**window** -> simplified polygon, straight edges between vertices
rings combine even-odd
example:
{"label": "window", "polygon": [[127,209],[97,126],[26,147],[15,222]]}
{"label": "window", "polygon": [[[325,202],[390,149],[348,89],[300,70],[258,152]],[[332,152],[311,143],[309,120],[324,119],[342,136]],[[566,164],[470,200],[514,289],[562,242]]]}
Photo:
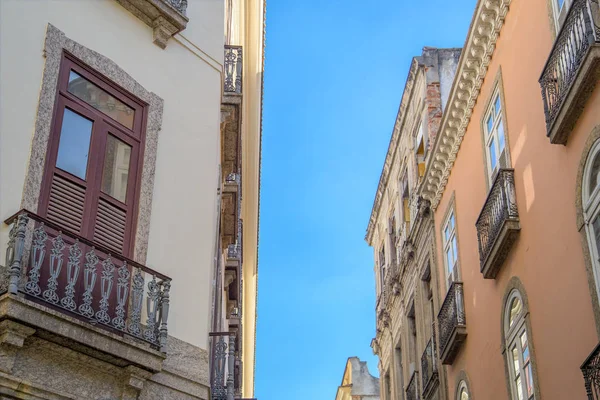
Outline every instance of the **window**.
{"label": "window", "polygon": [[391,258],[391,265],[395,265],[397,260],[396,259],[396,219],[394,214],[392,211],[392,216],[389,221],[389,229],[390,249],[392,250],[390,254]]}
{"label": "window", "polygon": [[584,210],[584,221],[589,249],[592,262],[592,269],[598,295],[600,298],[600,141],[596,141],[590,152],[584,169],[582,189],[582,203]]}
{"label": "window", "polygon": [[401,182],[401,186],[400,188],[402,199],[402,206],[401,204],[402,210],[403,220],[405,224],[406,233],[407,235],[410,223],[410,213],[409,196],[408,181],[406,177],[404,177]]}
{"label": "window", "polygon": [[499,169],[504,168],[509,166],[508,153],[506,147],[505,128],[503,118],[503,106],[500,94],[500,85],[497,84],[486,113],[484,119],[483,129],[484,133],[484,142],[486,158],[486,164],[488,180],[490,187]]}
{"label": "window", "polygon": [[552,6],[552,14],[553,14],[556,31],[557,32],[559,31],[566,18],[567,13],[573,1],[574,0],[551,0]]}
{"label": "window", "polygon": [[141,148],[145,133],[143,127],[146,111],[146,104],[117,86],[67,53],[64,53],[61,63],[55,114],[51,131],[40,200],[40,214],[65,229],[80,235],[114,251],[129,256],[132,249],[134,216],[137,202],[142,159]]}
{"label": "window", "polygon": [[456,223],[454,209],[451,207],[448,215],[443,226],[442,235],[442,239],[444,255],[445,270],[447,282],[447,288],[449,288],[452,282],[458,279],[458,270],[457,266],[458,262],[458,251],[456,229]]}
{"label": "window", "polygon": [[458,391],[456,399],[459,400],[470,400],[470,397],[467,385],[465,381],[461,380],[458,386]]}
{"label": "window", "polygon": [[421,121],[417,130],[417,134],[415,143],[415,147],[417,168],[418,178],[420,179],[424,176],[425,170],[425,162],[427,155],[427,145],[428,147],[427,139],[427,135],[424,126]]}
{"label": "window", "polygon": [[382,292],[384,291],[385,283],[386,271],[385,250],[385,245],[382,245],[382,246],[379,253],[379,257],[380,279],[380,291]]}
{"label": "window", "polygon": [[532,400],[535,398],[533,378],[532,360],[530,350],[530,346],[525,321],[525,311],[523,301],[520,292],[514,288],[511,292],[505,305],[504,320],[505,345],[512,400]]}

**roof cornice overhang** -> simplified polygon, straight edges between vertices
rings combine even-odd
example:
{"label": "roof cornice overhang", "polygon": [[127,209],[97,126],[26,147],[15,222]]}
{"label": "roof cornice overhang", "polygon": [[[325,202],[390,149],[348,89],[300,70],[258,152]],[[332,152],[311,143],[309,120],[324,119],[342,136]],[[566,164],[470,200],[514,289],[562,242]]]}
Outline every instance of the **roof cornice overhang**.
{"label": "roof cornice overhang", "polygon": [[495,48],[496,43],[510,5],[511,0],[479,0],[475,11],[459,63],[451,90],[432,152],[429,157],[425,173],[425,178],[420,188],[422,197],[430,201],[433,210],[437,209],[466,130],[482,84]]}
{"label": "roof cornice overhang", "polygon": [[372,241],[377,219],[378,218],[382,200],[396,154],[403,129],[406,122],[407,113],[407,109],[413,96],[415,84],[418,72],[423,66],[415,56],[411,64],[398,111],[388,148],[384,164],[380,178],[369,221],[365,238],[368,244],[372,246]]}

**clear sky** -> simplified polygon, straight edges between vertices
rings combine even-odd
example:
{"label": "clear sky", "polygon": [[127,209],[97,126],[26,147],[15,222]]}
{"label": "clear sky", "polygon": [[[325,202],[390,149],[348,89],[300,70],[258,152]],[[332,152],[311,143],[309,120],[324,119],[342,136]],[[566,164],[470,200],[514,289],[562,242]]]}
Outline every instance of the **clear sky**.
{"label": "clear sky", "polygon": [[373,255],[364,238],[378,181],[412,56],[420,55],[423,46],[444,47],[462,47],[475,6],[476,0],[371,0],[268,0],[263,127],[259,262],[259,288],[256,373],[256,396],[260,400],[334,400],[348,356],[357,356],[367,361],[372,374],[377,374],[377,360],[370,348],[370,341],[375,335],[375,304]]}

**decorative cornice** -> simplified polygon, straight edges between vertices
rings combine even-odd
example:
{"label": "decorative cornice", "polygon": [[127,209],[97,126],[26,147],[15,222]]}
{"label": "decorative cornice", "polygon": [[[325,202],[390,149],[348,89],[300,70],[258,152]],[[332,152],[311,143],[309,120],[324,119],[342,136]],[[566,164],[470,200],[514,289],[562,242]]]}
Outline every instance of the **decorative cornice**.
{"label": "decorative cornice", "polygon": [[385,160],[373,205],[371,214],[366,233],[365,240],[371,245],[372,240],[383,197],[385,192],[395,156],[397,152],[399,142],[407,116],[407,109],[413,92],[418,70],[424,66],[419,63],[416,57],[413,58],[404,89],[393,130],[390,140]]}
{"label": "decorative cornice", "polygon": [[508,11],[511,0],[479,0],[474,14],[457,70],[433,150],[428,161],[423,184],[420,188],[423,196],[430,201],[433,211],[437,208],[467,127],[485,75],[495,48],[496,42]]}

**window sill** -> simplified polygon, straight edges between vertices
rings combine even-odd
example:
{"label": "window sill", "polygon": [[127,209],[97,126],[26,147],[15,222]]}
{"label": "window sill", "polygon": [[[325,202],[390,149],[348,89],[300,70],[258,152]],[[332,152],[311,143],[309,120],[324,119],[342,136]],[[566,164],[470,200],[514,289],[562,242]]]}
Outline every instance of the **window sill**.
{"label": "window sill", "polygon": [[166,48],[168,40],[177,33],[185,29],[189,20],[186,16],[187,0],[115,0],[121,5],[153,29],[153,42],[162,49]]}

